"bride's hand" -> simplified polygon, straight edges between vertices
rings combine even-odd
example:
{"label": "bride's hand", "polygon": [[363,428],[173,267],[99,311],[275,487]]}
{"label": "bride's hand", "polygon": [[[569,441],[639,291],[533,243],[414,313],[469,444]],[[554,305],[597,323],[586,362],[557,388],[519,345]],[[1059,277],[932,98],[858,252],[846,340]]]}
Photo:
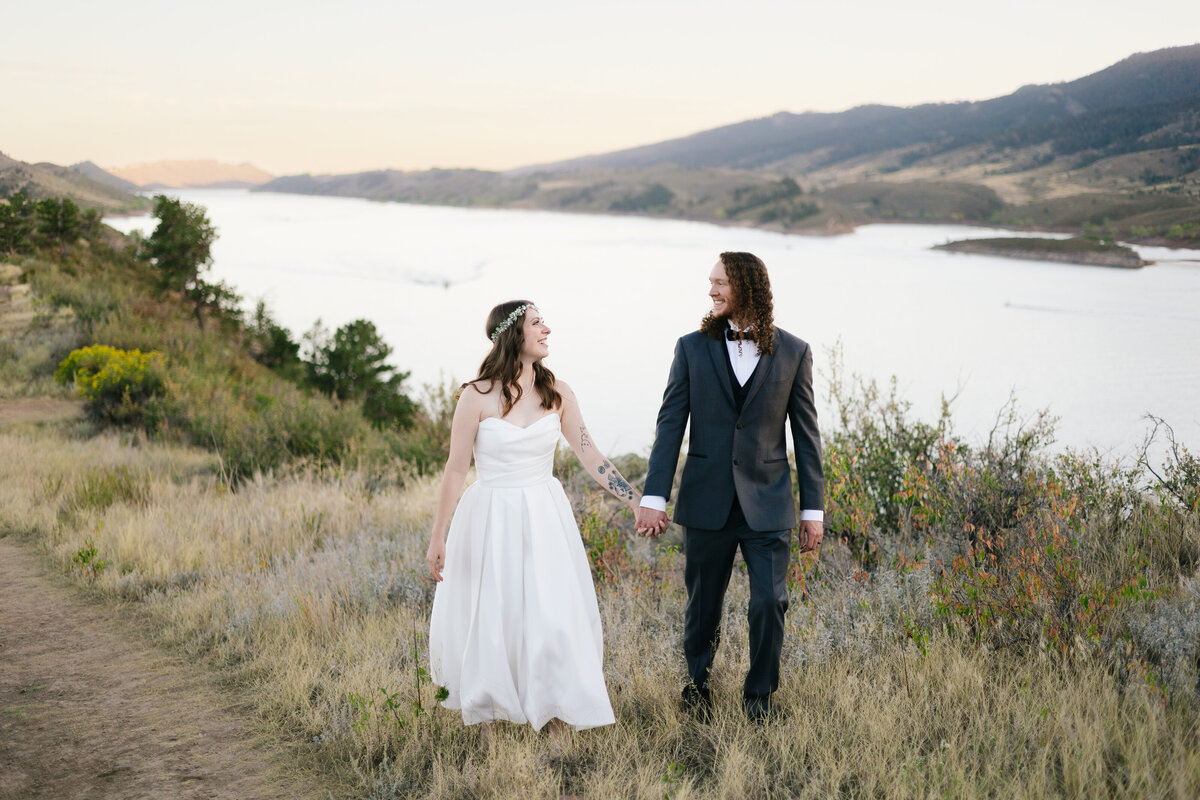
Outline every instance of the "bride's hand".
{"label": "bride's hand", "polygon": [[439,582],[443,579],[441,573],[445,563],[445,546],[444,539],[440,537],[432,537],[426,555],[426,560],[430,573],[434,580]]}

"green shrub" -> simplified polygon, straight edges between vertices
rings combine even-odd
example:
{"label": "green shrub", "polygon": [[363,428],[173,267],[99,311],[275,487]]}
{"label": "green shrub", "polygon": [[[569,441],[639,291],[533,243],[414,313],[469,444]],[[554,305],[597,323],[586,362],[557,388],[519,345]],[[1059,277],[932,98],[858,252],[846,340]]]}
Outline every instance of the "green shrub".
{"label": "green shrub", "polygon": [[1120,570],[1106,576],[1076,529],[1080,499],[1055,479],[1028,476],[1025,497],[1041,500],[1019,506],[1016,526],[992,532],[964,523],[976,542],[970,553],[960,557],[936,579],[931,593],[936,613],[953,629],[962,624],[976,642],[993,646],[1041,647],[1064,655],[1101,654],[1101,646],[1119,630],[1120,612],[1128,604],[1154,599],[1157,593],[1149,587],[1146,576],[1147,558],[1135,547],[1129,547]]}
{"label": "green shrub", "polygon": [[232,375],[205,369],[174,367],[169,371],[165,417],[168,427],[182,433],[189,441],[218,452],[231,478],[236,481],[260,471],[270,471],[289,462],[338,463],[358,453],[364,441],[375,433],[355,403],[337,403],[322,396],[311,394],[251,363]]}
{"label": "green shrub", "polygon": [[94,345],[73,351],[58,365],[54,377],[56,382],[66,385],[73,384],[80,395],[88,401],[88,411],[97,419],[120,424],[142,424],[148,422],[147,416],[154,413],[151,401],[163,391],[162,369],[163,361],[161,354],[156,352],[143,353],[139,350],[126,351],[102,345]]}
{"label": "green shrub", "polygon": [[911,404],[899,398],[894,378],[888,394],[882,394],[875,382],[852,378],[849,384],[842,378],[839,354],[835,352],[828,386],[830,398],[836,412],[835,429],[823,435],[826,493],[826,522],[834,536],[844,539],[863,566],[873,567],[879,555],[877,551],[881,534],[895,535],[906,520],[927,518],[930,523],[940,520],[943,512],[935,509],[936,500],[924,484],[947,466],[947,459],[955,458],[961,444],[952,436],[948,404],[944,405],[939,421],[933,425],[910,418]]}
{"label": "green shrub", "polygon": [[458,384],[453,380],[439,385],[425,385],[421,402],[410,427],[398,435],[395,455],[409,464],[420,474],[436,473],[444,467],[449,454],[450,430],[459,390]]}
{"label": "green shrub", "polygon": [[92,578],[98,577],[106,566],[107,562],[99,558],[99,552],[92,537],[88,537],[82,547],[77,550],[72,559],[73,569],[78,571],[85,576]]}

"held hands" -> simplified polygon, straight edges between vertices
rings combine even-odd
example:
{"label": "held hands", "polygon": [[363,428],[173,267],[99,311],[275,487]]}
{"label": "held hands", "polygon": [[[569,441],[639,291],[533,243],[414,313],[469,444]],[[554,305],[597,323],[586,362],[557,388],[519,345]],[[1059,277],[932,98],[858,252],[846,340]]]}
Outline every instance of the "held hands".
{"label": "held hands", "polygon": [[806,520],[801,522],[799,533],[800,552],[812,552],[818,550],[823,538],[823,522],[815,520]]}
{"label": "held hands", "polygon": [[669,522],[666,512],[644,507],[638,507],[636,517],[636,530],[639,535],[646,536],[657,536],[665,530]]}
{"label": "held hands", "polygon": [[442,570],[445,564],[445,546],[444,537],[433,536],[431,539],[426,556],[426,561],[433,579],[439,583],[442,579]]}

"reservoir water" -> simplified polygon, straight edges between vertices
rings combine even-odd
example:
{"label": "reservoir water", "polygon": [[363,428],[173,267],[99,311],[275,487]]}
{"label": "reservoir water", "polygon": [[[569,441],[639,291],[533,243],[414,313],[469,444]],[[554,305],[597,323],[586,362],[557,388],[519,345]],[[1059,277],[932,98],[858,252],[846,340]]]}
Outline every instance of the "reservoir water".
{"label": "reservoir water", "polygon": [[[211,277],[228,281],[250,303],[261,297],[297,338],[319,317],[331,330],[355,318],[370,319],[394,348],[393,363],[411,374],[408,387],[471,378],[490,344],[483,329],[488,309],[506,299],[536,301],[551,327],[549,366],[576,390],[592,435],[605,453],[645,452],[653,437],[655,417],[677,337],[695,328],[709,306],[707,276],[721,250],[748,250],[762,257],[770,270],[778,324],[814,346],[818,408],[828,425],[827,385],[833,346],[841,346],[843,374],[898,382],[899,393],[921,418],[933,420],[943,395],[952,396],[956,430],[976,441],[986,436],[1011,393],[1026,416],[1043,407],[1059,417],[1057,446],[1096,447],[1117,456],[1132,456],[1148,431],[1147,412],[1165,418],[1191,449],[1200,448],[1200,251],[1136,247],[1156,265],[1138,271],[1026,261],[932,251],[931,246],[951,239],[1003,235],[986,228],[934,225],[872,225],[839,237],[805,237],[695,222],[528,211],[448,208],[235,190],[180,190],[177,196],[203,206],[219,231]],[[155,219],[132,217],[105,220],[119,230],[151,232]]]}

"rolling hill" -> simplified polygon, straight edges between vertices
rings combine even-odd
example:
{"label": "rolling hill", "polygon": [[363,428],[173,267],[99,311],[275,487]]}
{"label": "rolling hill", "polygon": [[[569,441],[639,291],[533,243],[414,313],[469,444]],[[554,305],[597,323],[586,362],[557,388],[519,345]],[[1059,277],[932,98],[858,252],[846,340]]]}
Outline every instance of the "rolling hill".
{"label": "rolling hill", "polygon": [[117,186],[106,180],[101,180],[76,167],[66,167],[47,163],[31,164],[14,159],[0,153],[0,198],[6,198],[21,189],[34,200],[52,197],[69,197],[82,207],[99,209],[109,212],[133,211],[149,208],[150,201]]}
{"label": "rolling hill", "polygon": [[667,163],[690,167],[729,167],[745,169],[799,169],[806,171],[827,168],[869,155],[893,155],[894,167],[902,168],[943,153],[975,145],[988,145],[993,150],[1049,144],[1055,154],[1083,154],[1090,159],[1155,147],[1200,144],[1200,48],[1200,44],[1137,54],[1094,74],[1067,83],[1025,86],[1009,95],[984,101],[924,105],[908,108],[872,105],[835,113],[780,113],[646,146],[517,169],[512,174],[603,168],[644,167]]}
{"label": "rolling hill", "polygon": [[976,102],[928,104],[907,108],[872,105],[835,113],[779,113],[637,148],[520,168],[503,173],[476,170],[374,171],[352,175],[292,176],[265,183],[261,190],[342,195],[420,203],[520,207],[684,217],[807,232],[842,232],[862,222],[881,220],[974,221],[1018,227],[1081,231],[1103,236],[1173,244],[1200,243],[1200,44],[1135,54],[1099,72],[1065,83],[1025,86],[1008,95]]}
{"label": "rolling hill", "polygon": [[123,179],[106,171],[91,161],[86,161],[71,165],[71,169],[82,174],[95,181],[124,192],[135,193],[141,190],[139,186],[129,181]]}

